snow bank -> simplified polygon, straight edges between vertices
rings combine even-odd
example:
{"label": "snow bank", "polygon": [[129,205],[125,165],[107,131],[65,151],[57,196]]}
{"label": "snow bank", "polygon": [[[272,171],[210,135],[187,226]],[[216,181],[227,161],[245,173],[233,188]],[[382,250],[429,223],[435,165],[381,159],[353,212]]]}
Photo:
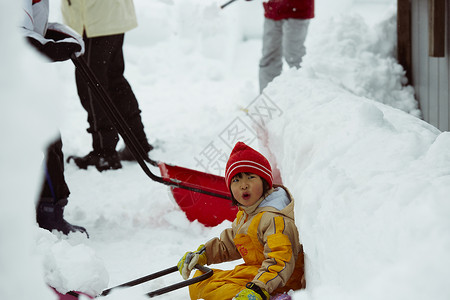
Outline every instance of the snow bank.
{"label": "snow bank", "polygon": [[38,228],[36,245],[37,251],[42,258],[44,269],[44,278],[47,283],[63,294],[69,291],[76,291],[83,292],[89,295],[98,295],[108,287],[109,279],[109,275],[102,260],[96,255],[94,250],[86,245],[86,236],[82,233],[70,233],[68,237],[56,232],[52,233],[46,230]]}
{"label": "snow bank", "polygon": [[269,145],[277,160],[284,181],[296,199],[296,219],[306,255],[307,290],[295,293],[295,299],[446,299],[450,293],[447,281],[450,275],[450,258],[446,253],[450,248],[450,225],[448,196],[450,192],[450,156],[447,151],[450,144],[450,134],[440,132],[430,125],[401,111],[350,93],[336,84],[320,78],[305,69],[284,74],[266,89],[266,95],[284,111],[282,115],[268,124],[269,136]]}
{"label": "snow bank", "polygon": [[420,116],[412,87],[408,85],[404,69],[396,60],[396,10],[391,10],[383,20],[371,27],[361,15],[353,14],[346,14],[338,15],[319,23],[312,23],[309,36],[315,36],[308,39],[307,54],[302,65],[316,76],[333,82],[354,94],[374,100],[402,110],[416,116]]}

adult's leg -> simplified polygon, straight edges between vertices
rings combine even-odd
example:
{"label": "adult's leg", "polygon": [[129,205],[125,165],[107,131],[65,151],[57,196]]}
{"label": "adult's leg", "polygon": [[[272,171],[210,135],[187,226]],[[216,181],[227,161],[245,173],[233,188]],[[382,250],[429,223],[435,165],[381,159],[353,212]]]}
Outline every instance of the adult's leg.
{"label": "adult's leg", "polygon": [[[89,126],[88,131],[92,136],[92,143],[94,152],[99,153],[114,153],[118,140],[118,135],[116,130],[96,98],[94,94],[88,87],[87,83],[78,70],[76,72],[76,80],[78,92],[82,104],[88,114],[88,120]],[[117,36],[107,36],[88,38],[84,36],[85,46],[85,52],[84,57],[88,65],[92,70],[103,87],[108,91],[110,84],[108,74],[111,72],[112,60],[115,54],[117,42]]]}
{"label": "adult's leg", "polygon": [[277,76],[281,74],[282,68],[282,21],[276,21],[266,18],[264,20],[263,36],[263,40],[262,57],[259,63],[259,78],[260,92]]}
{"label": "adult's leg", "polygon": [[109,92],[114,102],[123,116],[128,125],[129,126],[146,153],[153,148],[149,145],[141,117],[141,111],[137,100],[128,81],[124,76],[125,62],[124,64],[123,48],[124,34],[116,36],[115,43],[115,50],[111,58],[111,65],[108,74]]}
{"label": "adult's leg", "polygon": [[309,25],[310,21],[309,19],[287,19],[283,21],[283,55],[290,68],[294,67],[299,68],[301,64],[303,56],[306,54],[306,49],[304,43],[306,39]]}
{"label": "adult's leg", "polygon": [[[78,92],[81,102],[88,114],[88,120],[89,126],[88,131],[92,136],[92,141],[93,151],[83,157],[70,156],[68,160],[73,159],[79,168],[85,169],[91,165],[95,165],[99,171],[110,169],[117,169],[122,167],[117,153],[115,148],[118,142],[118,134],[112,123],[87,83],[78,70],[76,72],[76,80]],[[84,35],[85,47],[85,52],[84,57],[87,63],[94,73],[102,86],[108,91],[111,84],[109,77],[116,51],[120,48],[122,35],[116,35],[88,38]]]}

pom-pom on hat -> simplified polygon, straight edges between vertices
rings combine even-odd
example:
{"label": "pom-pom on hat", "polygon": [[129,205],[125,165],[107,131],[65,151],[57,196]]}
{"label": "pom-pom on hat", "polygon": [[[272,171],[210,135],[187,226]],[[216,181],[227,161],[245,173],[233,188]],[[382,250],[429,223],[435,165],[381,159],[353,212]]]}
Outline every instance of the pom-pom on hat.
{"label": "pom-pom on hat", "polygon": [[261,154],[252,148],[248,146],[242,142],[238,142],[235,146],[231,153],[228,161],[226,166],[225,175],[225,180],[228,188],[230,188],[232,178],[236,175],[242,172],[251,173],[255,174],[266,180],[270,187],[272,189],[273,179],[272,172],[270,164],[266,158]]}

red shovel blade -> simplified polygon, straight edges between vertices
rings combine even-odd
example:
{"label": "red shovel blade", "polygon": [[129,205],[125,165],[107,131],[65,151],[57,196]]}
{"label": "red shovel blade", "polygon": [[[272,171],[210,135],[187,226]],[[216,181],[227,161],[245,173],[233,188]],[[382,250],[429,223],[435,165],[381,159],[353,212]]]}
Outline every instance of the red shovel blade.
{"label": "red shovel blade", "polygon": [[[209,195],[199,192],[189,190],[182,188],[171,187],[172,194],[177,203],[186,214],[187,218],[191,221],[197,220],[206,226],[217,226],[225,220],[234,221],[238,210],[237,207],[231,205],[231,200]],[[231,197],[229,190],[226,186],[224,177],[219,176],[198,171],[181,167],[170,165],[160,162],[159,165],[162,177],[166,181],[179,183],[189,187],[199,189],[203,191],[214,193],[227,197]]]}

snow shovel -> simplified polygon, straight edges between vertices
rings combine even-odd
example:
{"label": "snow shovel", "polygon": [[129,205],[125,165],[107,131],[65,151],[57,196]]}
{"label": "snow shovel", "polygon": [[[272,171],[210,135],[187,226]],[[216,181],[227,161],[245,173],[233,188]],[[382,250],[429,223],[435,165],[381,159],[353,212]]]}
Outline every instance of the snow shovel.
{"label": "snow shovel", "polygon": [[[205,266],[199,265],[198,264],[194,267],[204,273],[199,276],[173,284],[169,286],[147,293],[146,295],[151,298],[160,295],[179,289],[204,280],[212,276],[214,271]],[[105,290],[97,297],[105,296],[109,294],[112,290],[119,288],[130,287],[138,285],[155,279],[178,271],[177,265],[172,267],[152,274],[150,274],[145,276],[122,284]],[[79,299],[79,295],[83,295],[87,296],[88,295],[76,292],[69,292],[66,294],[61,294],[55,290],[55,291],[59,296],[59,300],[72,300]],[[89,298],[93,299],[92,297],[88,296]]]}
{"label": "snow shovel", "polygon": [[215,226],[226,220],[233,221],[237,212],[237,208],[231,205],[231,196],[223,177],[194,170],[171,165],[162,162],[148,161],[152,166],[159,167],[162,177],[153,174],[145,162],[147,155],[128,125],[102,85],[85,61],[83,57],[77,57],[73,54],[71,58],[75,66],[94,94],[107,115],[142,169],[152,180],[169,186],[173,196],[179,206],[186,214],[187,218],[191,221],[197,220],[206,226]]}

